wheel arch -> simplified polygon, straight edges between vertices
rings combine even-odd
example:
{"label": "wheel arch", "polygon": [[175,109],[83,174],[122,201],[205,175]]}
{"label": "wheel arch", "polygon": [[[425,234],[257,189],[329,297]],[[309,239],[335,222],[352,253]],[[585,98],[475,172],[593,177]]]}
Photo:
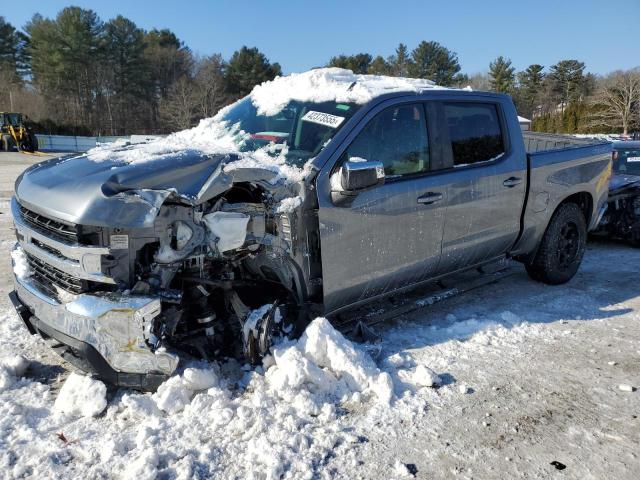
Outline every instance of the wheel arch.
{"label": "wheel arch", "polygon": [[586,225],[588,229],[594,214],[593,210],[594,200],[592,194],[587,191],[578,191],[580,192],[575,192],[561,200],[555,207],[552,213],[548,217],[543,229],[541,229],[542,232],[535,242],[535,247],[527,252],[514,255],[514,259],[525,264],[531,262],[535,257],[540,247],[542,240],[550,225],[552,220],[560,208],[565,204],[572,203],[577,204],[584,216]]}

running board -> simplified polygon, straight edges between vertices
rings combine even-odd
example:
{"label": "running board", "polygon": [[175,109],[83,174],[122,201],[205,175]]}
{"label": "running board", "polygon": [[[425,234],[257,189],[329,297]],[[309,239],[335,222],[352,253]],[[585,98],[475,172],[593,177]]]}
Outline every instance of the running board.
{"label": "running board", "polygon": [[422,286],[402,295],[390,296],[336,316],[331,319],[333,326],[350,339],[359,342],[373,343],[381,338],[372,327],[400,316],[426,309],[435,304],[456,296],[500,281],[519,272],[515,262],[508,260],[502,260],[450,276],[445,279]]}

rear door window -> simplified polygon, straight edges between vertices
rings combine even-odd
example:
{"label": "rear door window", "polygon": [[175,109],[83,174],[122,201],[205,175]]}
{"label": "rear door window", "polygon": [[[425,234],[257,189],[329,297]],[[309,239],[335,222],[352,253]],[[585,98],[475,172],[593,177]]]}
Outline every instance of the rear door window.
{"label": "rear door window", "polygon": [[448,131],[454,163],[454,167],[461,167],[481,162],[485,162],[498,159],[505,153],[505,144],[500,119],[496,105],[490,103],[446,102],[443,106],[445,119]]}
{"label": "rear door window", "polygon": [[429,147],[424,107],[419,103],[392,106],[378,113],[365,127],[347,149],[341,161],[346,161],[351,159],[373,161],[380,161],[384,166],[386,176],[390,178],[423,173],[429,170]]}

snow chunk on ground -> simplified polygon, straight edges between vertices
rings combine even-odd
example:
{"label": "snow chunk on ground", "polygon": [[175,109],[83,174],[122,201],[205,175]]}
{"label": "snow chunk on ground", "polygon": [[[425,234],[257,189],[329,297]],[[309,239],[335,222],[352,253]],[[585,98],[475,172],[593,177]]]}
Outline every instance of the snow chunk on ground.
{"label": "snow chunk on ground", "polygon": [[187,387],[181,376],[173,376],[159,386],[158,390],[153,396],[158,408],[168,413],[176,413],[182,411],[190,402],[192,392]]}
{"label": "snow chunk on ground", "polygon": [[10,388],[15,382],[17,378],[22,376],[30,363],[20,355],[13,355],[6,357],[0,358],[0,391]]}
{"label": "snow chunk on ground", "polygon": [[250,95],[253,103],[261,115],[275,115],[279,112],[292,100],[303,102],[326,102],[330,101],[363,104],[378,96],[392,92],[418,92],[428,89],[442,89],[429,80],[410,78],[355,74],[350,70],[338,68],[320,68],[301,73],[296,73],[283,77],[278,77],[255,87]]}
{"label": "snow chunk on ground", "polygon": [[393,382],[388,373],[379,370],[370,356],[365,352],[356,348],[353,344],[332,327],[326,318],[318,318],[312,321],[296,344],[283,349],[275,348],[274,355],[276,365],[267,371],[267,379],[277,390],[298,388],[304,384],[310,384],[316,391],[332,395],[340,399],[345,399],[355,392],[374,394],[381,403],[388,404],[393,400]]}
{"label": "snow chunk on ground", "polygon": [[206,390],[217,385],[218,381],[218,377],[214,371],[210,369],[194,368],[186,368],[183,374],[183,377],[187,386],[193,391]]}
{"label": "snow chunk on ground", "polygon": [[441,379],[434,371],[427,367],[423,365],[418,365],[414,371],[411,376],[411,383],[417,386],[422,387],[433,387],[441,385]]}
{"label": "snow chunk on ground", "polygon": [[98,415],[105,409],[107,404],[106,395],[106,387],[103,382],[72,372],[65,382],[59,393],[54,405],[53,410],[58,413],[68,414],[74,416],[92,417]]}

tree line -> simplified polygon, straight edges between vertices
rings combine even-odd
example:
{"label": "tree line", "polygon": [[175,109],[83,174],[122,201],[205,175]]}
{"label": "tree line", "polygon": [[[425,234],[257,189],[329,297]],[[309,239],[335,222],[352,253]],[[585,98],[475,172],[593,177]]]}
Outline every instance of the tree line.
{"label": "tree line", "polygon": [[[45,133],[115,135],[167,132],[192,126],[200,119],[214,115],[220,108],[249,93],[254,86],[282,74],[280,64],[272,62],[256,48],[241,47],[227,60],[220,54],[202,57],[196,55],[169,29],[144,30],[127,18],[120,16],[104,22],[94,11],[77,7],[66,7],[53,20],[36,14],[20,31],[0,17],[0,111],[15,110],[27,114],[37,130]],[[627,132],[640,127],[640,70],[618,71],[605,76],[598,76],[588,72],[584,63],[574,59],[563,60],[547,68],[537,63],[517,72],[510,59],[500,56],[489,64],[488,72],[471,75],[463,73],[456,53],[435,41],[422,41],[412,49],[401,42],[390,57],[366,53],[333,56],[326,65],[350,69],[354,72],[430,79],[439,85],[502,92],[512,96],[520,115],[533,119],[533,130],[562,133]]]}
{"label": "tree line", "polygon": [[106,135],[140,134],[164,132],[191,127],[200,118],[212,116],[223,106],[248,93],[253,86],[281,74],[280,65],[270,62],[258,49],[243,47],[226,60],[219,54],[203,57],[196,56],[174,33],[167,29],[146,31],[121,15],[104,23],[94,11],[75,7],[64,8],[53,20],[36,15],[20,31],[0,17],[0,111],[14,110],[28,114],[38,130],[48,133]]}
{"label": "tree line", "polygon": [[532,64],[522,71],[517,72],[510,59],[501,56],[490,62],[487,73],[480,73],[470,76],[461,72],[457,54],[436,42],[422,41],[411,52],[405,44],[400,43],[393,54],[387,58],[363,53],[352,55],[341,55],[332,57],[328,65],[350,69],[357,73],[364,73],[432,79],[438,85],[454,87],[470,86],[475,90],[493,91],[511,95],[520,115],[533,120],[531,125],[534,130],[555,133],[627,133],[635,129],[640,129],[640,68],[624,71],[617,71],[604,76],[598,76],[586,71],[585,63],[574,59],[563,60],[546,68],[539,64]]}

